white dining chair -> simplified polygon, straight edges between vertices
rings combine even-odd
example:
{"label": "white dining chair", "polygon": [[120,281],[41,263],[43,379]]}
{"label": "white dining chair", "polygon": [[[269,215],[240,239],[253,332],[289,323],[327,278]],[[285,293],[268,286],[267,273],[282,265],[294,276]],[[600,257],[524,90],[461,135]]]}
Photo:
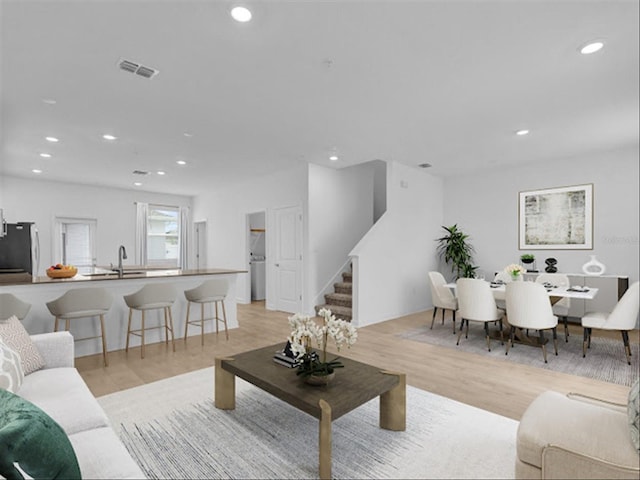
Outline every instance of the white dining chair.
{"label": "white dining chair", "polygon": [[547,292],[543,285],[535,282],[512,282],[506,285],[506,295],[507,317],[510,328],[509,337],[506,348],[505,355],[507,355],[513,343],[516,328],[539,331],[539,343],[542,349],[544,361],[547,364],[546,340],[544,336],[544,330],[552,330],[555,354],[558,355],[557,344],[557,327],[558,319],[553,313]]}
{"label": "white dining chair", "polygon": [[610,313],[600,312],[588,312],[582,317],[581,322],[583,329],[583,358],[585,357],[587,348],[590,348],[592,329],[596,329],[614,331],[621,331],[627,362],[631,366],[630,358],[631,354],[628,332],[634,329],[639,313],[640,305],[639,282],[634,282],[625,293]]}
{"label": "white dining chair", "polygon": [[[554,304],[552,307],[553,314],[563,319],[565,338],[565,342],[568,342],[569,331],[568,328],[568,320],[569,310],[571,306],[571,299],[567,297],[564,297]],[[552,273],[544,273],[536,276],[536,283],[544,284],[548,284],[562,288],[567,288],[571,287],[569,278],[566,274]]]}
{"label": "white dining chair", "polygon": [[433,329],[435,319],[438,307],[442,310],[442,324],[444,324],[445,318],[445,313],[448,309],[452,311],[453,331],[455,335],[456,314],[456,310],[458,307],[458,302],[450,288],[446,287],[446,281],[443,275],[437,271],[432,271],[428,273],[430,285],[433,307],[432,323],[430,328]]}
{"label": "white dining chair", "polygon": [[465,278],[457,279],[456,285],[458,304],[458,315],[461,320],[461,324],[456,345],[459,345],[460,340],[463,328],[466,322],[465,338],[468,338],[469,325],[469,321],[482,322],[484,325],[488,350],[491,351],[491,345],[489,327],[489,323],[495,322],[499,322],[500,335],[502,344],[504,343],[502,321],[505,311],[496,307],[496,303],[488,282],[479,279]]}

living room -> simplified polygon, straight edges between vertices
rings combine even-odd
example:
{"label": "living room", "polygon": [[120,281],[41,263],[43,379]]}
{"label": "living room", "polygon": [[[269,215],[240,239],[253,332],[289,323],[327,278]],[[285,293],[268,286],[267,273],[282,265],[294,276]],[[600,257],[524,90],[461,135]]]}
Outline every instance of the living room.
{"label": "living room", "polygon": [[[545,390],[572,391],[625,403],[629,387],[529,367],[511,366],[465,354],[463,344],[456,351],[411,342],[392,335],[430,322],[432,306],[426,272],[437,269],[452,279],[451,271],[436,255],[436,241],[444,225],[458,224],[472,238],[477,268],[487,276],[519,260],[519,192],[575,185],[593,184],[593,248],[588,250],[563,249],[535,251],[539,269],[547,256],[557,258],[559,271],[577,273],[593,254],[606,265],[607,274],[639,280],[638,14],[635,2],[519,2],[512,8],[500,2],[410,2],[408,18],[391,11],[390,3],[348,2],[306,2],[308,7],[259,2],[252,21],[239,27],[221,20],[227,13],[227,3],[198,4],[190,13],[173,1],[148,11],[139,4],[124,12],[103,1],[84,7],[70,2],[3,2],[3,151],[0,172],[0,204],[7,222],[34,221],[40,229],[42,267],[59,261],[53,242],[55,217],[90,218],[98,221],[96,260],[100,266],[115,262],[119,244],[135,252],[135,201],[191,208],[191,222],[205,221],[208,229],[206,256],[209,266],[249,270],[246,214],[266,211],[268,232],[273,230],[277,208],[299,205],[302,213],[300,312],[309,314],[343,267],[353,263],[358,284],[353,306],[360,339],[344,356],[409,373],[409,385],[518,421],[530,403]],[[273,265],[265,303],[251,303],[248,275],[237,276],[238,328],[231,331],[229,342],[209,332],[203,350],[192,338],[173,355],[161,344],[151,346],[146,359],[113,351],[110,367],[102,367],[99,355],[77,358],[75,363],[96,397],[213,365],[214,358],[286,340],[288,313],[278,312]],[[128,55],[157,67],[159,73],[147,83],[131,84],[115,66],[119,57]],[[373,160],[384,164],[384,214],[372,214],[378,184],[367,163]],[[30,317],[24,322],[31,334],[51,331],[52,319]],[[81,139],[116,127],[119,139],[80,143]],[[593,39],[605,40],[602,51],[581,56],[579,46]],[[208,14],[216,18],[213,39],[199,31]],[[156,18],[155,27],[134,37],[133,31],[148,18]],[[132,125],[125,125],[123,105],[133,105]],[[274,38],[296,20],[295,35]],[[260,35],[268,35],[269,55],[260,49]],[[90,123],[88,111],[110,112]],[[95,73],[68,78],[84,66]],[[46,134],[61,137],[57,145],[43,140]],[[41,82],[31,63],[47,71]],[[161,119],[153,128],[140,126],[151,119]],[[144,177],[131,176],[134,168],[148,172]],[[197,75],[185,74],[199,60]],[[581,336],[579,325],[572,325],[572,336]],[[350,193],[334,188],[338,183],[352,189]],[[106,37],[99,43],[93,32],[98,30]],[[302,43],[299,29],[311,32]],[[235,98],[239,103],[222,103],[223,97]],[[126,17],[128,23],[118,28],[115,22]],[[539,49],[532,46],[546,34]],[[179,27],[196,32],[192,38]],[[226,55],[221,44],[235,51]],[[360,21],[362,30],[350,31]],[[215,43],[215,55],[206,52]]]}

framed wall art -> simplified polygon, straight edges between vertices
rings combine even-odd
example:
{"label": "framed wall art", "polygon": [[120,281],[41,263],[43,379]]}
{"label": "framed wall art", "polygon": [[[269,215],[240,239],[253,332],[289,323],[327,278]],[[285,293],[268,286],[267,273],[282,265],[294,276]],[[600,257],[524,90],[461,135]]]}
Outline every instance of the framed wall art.
{"label": "framed wall art", "polygon": [[580,185],[519,192],[519,248],[528,250],[535,249],[593,249],[593,184]]}

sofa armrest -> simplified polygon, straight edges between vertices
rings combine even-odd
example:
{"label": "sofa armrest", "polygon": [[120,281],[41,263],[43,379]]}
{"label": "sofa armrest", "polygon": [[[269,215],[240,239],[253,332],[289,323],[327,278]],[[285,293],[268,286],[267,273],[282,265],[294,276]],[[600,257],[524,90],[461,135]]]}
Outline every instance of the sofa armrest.
{"label": "sofa armrest", "polygon": [[74,367],[74,342],[73,337],[68,331],[60,331],[51,333],[37,334],[30,337],[43,358],[45,363],[45,368]]}
{"label": "sofa armrest", "polygon": [[571,392],[567,394],[567,397],[573,400],[579,401],[597,406],[611,409],[623,413],[627,414],[627,405],[609,401],[577,393]]}
{"label": "sofa armrest", "polygon": [[640,466],[622,465],[584,454],[556,445],[549,445],[544,448],[542,456],[542,478],[558,479],[563,478],[577,478],[576,475],[582,479],[638,479],[640,474]]}

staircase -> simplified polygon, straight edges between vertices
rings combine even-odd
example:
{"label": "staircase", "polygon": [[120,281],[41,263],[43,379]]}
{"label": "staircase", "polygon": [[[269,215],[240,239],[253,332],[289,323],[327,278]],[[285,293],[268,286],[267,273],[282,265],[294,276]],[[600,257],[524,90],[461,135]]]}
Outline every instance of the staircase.
{"label": "staircase", "polygon": [[330,309],[333,314],[339,319],[351,321],[352,317],[352,272],[342,272],[342,282],[334,283],[334,293],[329,294],[325,294],[325,304],[315,306],[316,314],[320,309],[325,308]]}

